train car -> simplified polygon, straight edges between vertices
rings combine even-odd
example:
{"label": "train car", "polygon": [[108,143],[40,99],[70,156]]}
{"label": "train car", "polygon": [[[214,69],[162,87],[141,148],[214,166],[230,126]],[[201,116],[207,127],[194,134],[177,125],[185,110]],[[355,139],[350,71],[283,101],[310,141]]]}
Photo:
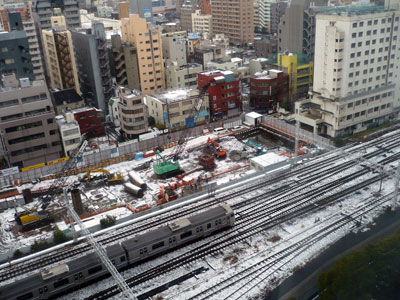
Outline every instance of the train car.
{"label": "train car", "polygon": [[[235,221],[234,215],[232,210],[226,203],[196,215],[175,222],[138,236],[118,244],[111,245],[106,248],[107,255],[116,268],[120,269],[145,259],[185,244],[196,239],[209,235],[217,231],[233,226]],[[91,282],[102,276],[108,274],[108,271],[103,265],[95,253],[88,254],[59,265],[46,269],[21,279],[16,279],[11,283],[0,287],[0,300],[42,300],[50,298],[55,298],[56,295],[75,289],[78,287]]]}
{"label": "train car", "polygon": [[129,259],[129,264],[133,264],[142,260],[170,250],[188,243],[194,240],[210,235],[215,232],[233,226],[235,221],[234,215],[232,210],[226,203],[209,210],[193,216],[179,220],[175,222],[144,234],[136,236],[121,243],[128,255]]}

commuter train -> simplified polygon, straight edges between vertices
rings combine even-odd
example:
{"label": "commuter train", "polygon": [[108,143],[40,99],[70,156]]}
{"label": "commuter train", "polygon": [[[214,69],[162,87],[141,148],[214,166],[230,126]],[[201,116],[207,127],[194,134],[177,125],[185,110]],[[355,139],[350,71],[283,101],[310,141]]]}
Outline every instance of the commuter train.
{"label": "commuter train", "polygon": [[[183,245],[195,240],[212,234],[219,231],[233,226],[235,222],[234,212],[228,204],[221,204],[216,207],[196,215],[182,219],[170,224],[107,247],[106,250],[108,257],[117,269],[121,269],[133,266],[142,261]],[[0,287],[0,300],[37,300],[50,299],[61,293],[72,290],[89,282],[93,281],[97,278],[108,274],[108,270],[104,267],[95,253],[91,253],[86,255],[48,269],[44,269],[37,273],[22,279],[17,278],[11,283]]]}

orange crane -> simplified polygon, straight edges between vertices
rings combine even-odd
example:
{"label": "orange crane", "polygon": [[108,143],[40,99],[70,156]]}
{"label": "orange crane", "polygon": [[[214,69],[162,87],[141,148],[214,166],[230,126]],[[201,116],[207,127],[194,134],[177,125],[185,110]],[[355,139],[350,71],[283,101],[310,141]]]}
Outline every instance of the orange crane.
{"label": "orange crane", "polygon": [[209,137],[207,142],[207,146],[210,147],[210,146],[213,147],[215,154],[218,157],[216,158],[221,158],[225,157],[227,153],[226,149],[222,148],[219,144]]}

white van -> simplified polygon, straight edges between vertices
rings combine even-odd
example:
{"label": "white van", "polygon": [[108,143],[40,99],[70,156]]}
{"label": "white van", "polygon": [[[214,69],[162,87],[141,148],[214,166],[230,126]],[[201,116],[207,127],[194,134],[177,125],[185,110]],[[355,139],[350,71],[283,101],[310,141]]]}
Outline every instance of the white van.
{"label": "white van", "polygon": [[219,127],[214,129],[214,134],[219,134],[226,133],[227,131],[227,129],[222,127]]}

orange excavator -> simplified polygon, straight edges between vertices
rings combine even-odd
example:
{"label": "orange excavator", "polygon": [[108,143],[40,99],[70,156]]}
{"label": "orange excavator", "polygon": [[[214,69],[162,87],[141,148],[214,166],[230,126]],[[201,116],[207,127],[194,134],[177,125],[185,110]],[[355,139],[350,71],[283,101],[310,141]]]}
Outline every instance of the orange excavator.
{"label": "orange excavator", "polygon": [[227,153],[226,149],[222,148],[219,144],[209,137],[207,142],[207,146],[210,147],[212,147],[217,158],[221,158],[225,157]]}

